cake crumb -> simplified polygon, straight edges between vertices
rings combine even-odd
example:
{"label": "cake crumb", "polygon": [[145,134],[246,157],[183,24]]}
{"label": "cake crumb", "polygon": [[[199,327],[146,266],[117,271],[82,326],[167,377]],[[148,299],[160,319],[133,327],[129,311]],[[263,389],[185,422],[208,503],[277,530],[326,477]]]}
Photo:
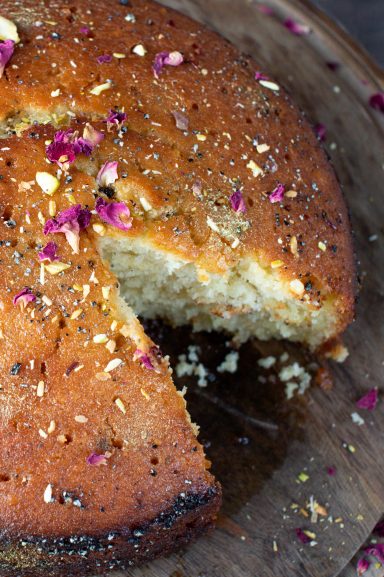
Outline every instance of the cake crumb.
{"label": "cake crumb", "polygon": [[187,354],[182,354],[178,356],[178,362],[175,368],[176,374],[178,377],[189,376],[195,376],[198,378],[197,382],[198,386],[202,387],[206,387],[208,383],[207,376],[208,378],[209,373],[208,369],[199,361],[199,356],[198,356],[201,351],[200,347],[193,345],[189,345]]}
{"label": "cake crumb", "polygon": [[295,362],[290,365],[284,367],[280,370],[279,375],[280,380],[284,383],[286,383],[286,397],[289,401],[293,396],[295,392],[301,395],[309,388],[311,381],[311,375],[297,362]]}
{"label": "cake crumb", "polygon": [[236,351],[231,351],[226,355],[224,359],[221,363],[217,368],[218,373],[222,373],[227,372],[233,374],[237,372],[238,367],[239,353]]}

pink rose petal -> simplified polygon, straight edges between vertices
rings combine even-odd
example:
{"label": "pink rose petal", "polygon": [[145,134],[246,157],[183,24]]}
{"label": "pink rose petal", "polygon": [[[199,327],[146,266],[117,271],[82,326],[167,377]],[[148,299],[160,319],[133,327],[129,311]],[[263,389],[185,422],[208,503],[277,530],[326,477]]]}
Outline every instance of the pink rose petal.
{"label": "pink rose petal", "polygon": [[88,123],[87,123],[84,128],[83,133],[83,138],[92,148],[92,149],[99,144],[104,138],[104,134],[100,131],[97,130]]}
{"label": "pink rose petal", "polygon": [[272,192],[269,196],[269,199],[271,203],[281,202],[284,198],[285,186],[281,184],[278,184],[277,186]]}
{"label": "pink rose petal", "polygon": [[369,546],[364,549],[364,552],[369,555],[371,555],[378,559],[380,563],[384,564],[384,543],[378,543]]}
{"label": "pink rose petal", "polygon": [[372,108],[378,110],[383,113],[384,113],[384,92],[379,92],[372,95],[369,100],[369,103]]}
{"label": "pink rose petal", "polygon": [[13,301],[13,305],[17,306],[18,305],[23,309],[27,306],[29,302],[33,302],[36,301],[36,296],[34,295],[29,287],[24,287],[21,291],[14,296]]}
{"label": "pink rose petal", "polygon": [[380,537],[384,537],[384,520],[382,520],[376,525],[373,531],[374,534],[379,536]]}
{"label": "pink rose petal", "polygon": [[89,225],[91,216],[90,211],[86,208],[82,208],[80,204],[78,204],[65,210],[60,213],[53,219],[48,220],[45,225],[43,231],[45,235],[56,233],[61,233],[65,234],[67,242],[68,242],[75,253],[79,254],[79,247],[80,231],[87,227]]}
{"label": "pink rose petal", "polygon": [[178,111],[173,111],[172,114],[175,120],[176,126],[179,129],[183,131],[188,131],[189,123],[189,119],[182,113]]}
{"label": "pink rose petal", "polygon": [[315,125],[314,129],[318,139],[322,142],[325,141],[327,134],[327,130],[325,125],[321,123],[319,123]]}
{"label": "pink rose petal", "polygon": [[255,80],[259,81],[260,80],[269,80],[269,77],[267,76],[263,73],[259,71],[256,71],[255,74]]}
{"label": "pink rose petal", "polygon": [[237,213],[245,213],[246,211],[246,206],[242,194],[240,190],[236,190],[230,197],[230,203],[233,210]]}
{"label": "pink rose petal", "polygon": [[365,573],[369,568],[370,566],[370,562],[365,558],[360,558],[357,564],[357,574],[359,577]]}
{"label": "pink rose petal", "polygon": [[292,34],[300,36],[309,34],[311,31],[310,27],[306,25],[300,23],[291,18],[289,18],[284,21],[284,25]]}
{"label": "pink rose petal", "polygon": [[57,142],[53,141],[52,143],[47,146],[46,153],[47,157],[50,162],[54,162],[60,166],[60,168],[67,168],[70,164],[74,162],[76,156],[73,145],[71,143]]}
{"label": "pink rose petal", "polygon": [[196,180],[192,185],[192,191],[194,196],[200,200],[202,200],[203,197],[202,192],[202,183],[200,180]]}
{"label": "pink rose petal", "polygon": [[92,453],[87,457],[87,464],[93,466],[107,465],[107,462],[108,456],[104,454],[100,454]]}
{"label": "pink rose petal", "polygon": [[182,64],[184,60],[183,55],[178,51],[169,52],[165,51],[156,54],[155,59],[153,65],[153,71],[156,78],[158,78],[161,71],[164,66],[178,66]]}
{"label": "pink rose petal", "polygon": [[304,532],[301,528],[296,528],[295,531],[298,538],[303,544],[307,544],[311,542],[311,538],[307,535]]}
{"label": "pink rose petal", "polygon": [[110,63],[112,60],[112,56],[108,54],[104,54],[97,57],[97,61],[99,64]]}
{"label": "pink rose petal", "polygon": [[57,249],[57,246],[55,242],[51,241],[47,243],[47,245],[38,253],[39,259],[40,261],[49,260],[47,261],[51,262],[55,261],[60,259],[59,258],[56,253]]}
{"label": "pink rose petal", "polygon": [[134,360],[139,360],[141,364],[150,370],[154,370],[154,367],[148,354],[143,351],[139,349],[138,349],[134,352],[133,357]]}
{"label": "pink rose petal", "polygon": [[357,408],[362,409],[366,409],[370,411],[374,410],[376,407],[378,400],[378,391],[377,387],[374,387],[365,395],[356,402],[356,404]]}
{"label": "pink rose petal", "polygon": [[328,68],[332,71],[335,71],[339,69],[341,65],[339,62],[333,61],[327,61],[326,64]]}
{"label": "pink rose petal", "polygon": [[132,226],[132,220],[129,209],[124,202],[113,202],[107,203],[104,199],[99,197],[96,202],[96,210],[101,219],[108,224],[113,226],[121,230],[125,231],[129,230]]}
{"label": "pink rose petal", "polygon": [[161,352],[158,346],[154,345],[148,351],[144,351],[137,348],[132,357],[134,361],[138,360],[143,366],[150,370],[154,370],[156,372],[160,372],[158,367],[161,362],[162,357]]}
{"label": "pink rose petal", "polygon": [[4,40],[6,41],[0,42],[0,78],[2,78],[4,71],[6,66],[10,60],[14,52],[14,48],[15,44],[13,40]]}
{"label": "pink rose petal", "polygon": [[117,171],[118,161],[108,161],[103,164],[98,173],[96,179],[98,186],[103,187],[107,187],[114,183],[118,179],[118,175]]}
{"label": "pink rose petal", "polygon": [[119,129],[126,120],[127,116],[125,112],[114,110],[110,110],[108,117],[103,121],[107,123],[107,127],[109,131],[112,126],[116,125],[118,129]]}

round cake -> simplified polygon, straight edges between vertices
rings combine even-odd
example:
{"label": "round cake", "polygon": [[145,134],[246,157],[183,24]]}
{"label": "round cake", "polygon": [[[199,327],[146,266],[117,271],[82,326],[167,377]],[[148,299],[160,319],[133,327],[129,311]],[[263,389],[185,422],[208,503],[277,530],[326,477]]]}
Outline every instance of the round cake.
{"label": "round cake", "polygon": [[1,435],[0,439],[1,575],[23,577],[96,574],[115,568],[123,569],[180,547],[212,526],[220,505],[220,485],[215,481],[186,409],[183,394],[173,386],[169,364],[136,318],[163,318],[174,325],[189,324],[196,330],[224,330],[238,343],[252,337],[292,339],[316,350],[334,341],[353,318],[355,275],[349,219],[340,187],[314,132],[278,83],[221,37],[176,12],[146,0],[68,0],[3,0],[0,9],[0,116],[2,140],[0,154],[0,310]]}

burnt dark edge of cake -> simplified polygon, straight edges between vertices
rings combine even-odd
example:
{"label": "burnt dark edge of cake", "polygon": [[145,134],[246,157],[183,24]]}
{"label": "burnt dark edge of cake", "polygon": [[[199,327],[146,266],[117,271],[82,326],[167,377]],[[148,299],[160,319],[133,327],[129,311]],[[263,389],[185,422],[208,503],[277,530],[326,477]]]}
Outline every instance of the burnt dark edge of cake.
{"label": "burnt dark edge of cake", "polygon": [[118,529],[99,536],[83,534],[66,537],[49,537],[30,536],[16,539],[2,538],[0,542],[0,577],[77,577],[108,572],[114,570],[124,570],[157,557],[167,555],[184,546],[212,528],[216,514],[221,504],[221,485],[217,483],[203,492],[180,493],[171,506],[146,524],[129,529]]}

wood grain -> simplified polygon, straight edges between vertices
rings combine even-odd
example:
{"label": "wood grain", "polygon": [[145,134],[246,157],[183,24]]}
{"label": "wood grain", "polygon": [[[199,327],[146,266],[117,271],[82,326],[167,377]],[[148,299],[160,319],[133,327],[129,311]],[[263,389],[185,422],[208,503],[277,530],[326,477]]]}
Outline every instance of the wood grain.
{"label": "wood grain", "polygon": [[312,0],[312,2],[345,27],[351,35],[355,37],[373,56],[383,67],[384,63],[384,30],[382,24],[384,16],[384,3],[380,0],[364,0],[364,4],[359,0]]}
{"label": "wood grain", "polygon": [[[210,25],[250,54],[285,86],[314,122],[324,122],[328,128],[327,145],[350,207],[362,282],[357,320],[345,336],[351,357],[342,365],[331,365],[334,387],[328,391],[314,385],[303,399],[287,402],[280,384],[258,383],[257,358],[271,352],[259,343],[249,343],[240,350],[240,367],[237,375],[219,376],[214,368],[226,352],[225,338],[215,335],[189,335],[187,331],[174,333],[155,327],[164,350],[175,360],[191,340],[199,345],[214,377],[206,389],[191,385],[188,397],[192,416],[201,426],[201,438],[205,440],[214,471],[223,484],[225,502],[217,530],[182,553],[123,574],[133,577],[331,577],[339,574],[371,531],[384,510],[383,453],[380,447],[384,437],[384,413],[382,400],[375,412],[362,414],[366,422],[361,427],[351,422],[356,400],[373,385],[383,389],[384,337],[383,277],[384,273],[383,226],[384,218],[382,152],[384,117],[367,105],[369,95],[380,88],[381,74],[344,34],[305,2],[280,0],[268,3],[277,10],[277,18],[259,13],[256,2],[225,0],[166,0],[169,4]],[[292,36],[280,23],[287,14],[310,25],[313,33],[304,37]],[[327,509],[328,515],[314,524],[300,513],[312,496]],[[315,532],[316,546],[302,545],[295,536],[298,527]],[[343,63],[335,73],[326,66],[327,61]],[[302,353],[291,346],[288,351],[292,358]],[[305,483],[297,480],[301,471],[309,475]],[[337,468],[334,476],[326,475],[328,466]]]}

